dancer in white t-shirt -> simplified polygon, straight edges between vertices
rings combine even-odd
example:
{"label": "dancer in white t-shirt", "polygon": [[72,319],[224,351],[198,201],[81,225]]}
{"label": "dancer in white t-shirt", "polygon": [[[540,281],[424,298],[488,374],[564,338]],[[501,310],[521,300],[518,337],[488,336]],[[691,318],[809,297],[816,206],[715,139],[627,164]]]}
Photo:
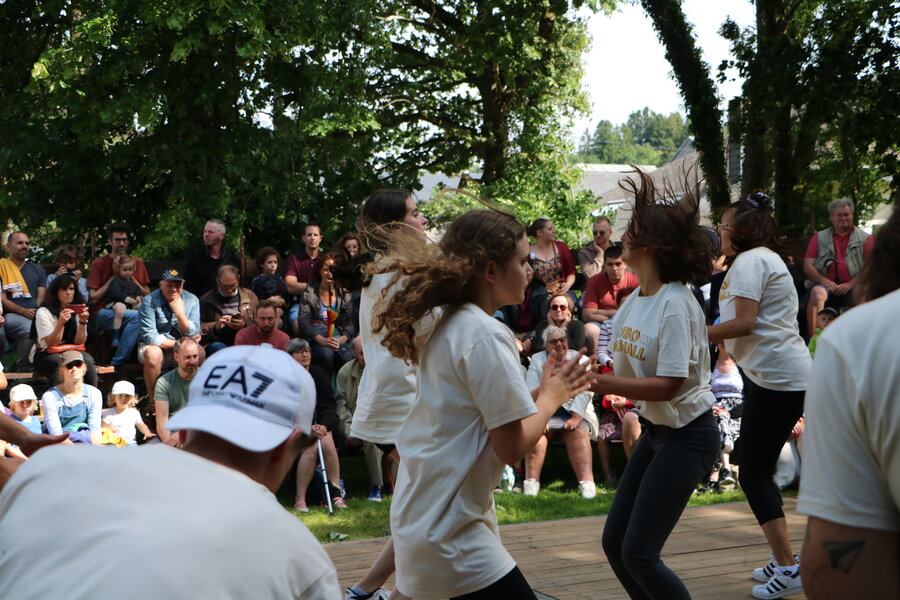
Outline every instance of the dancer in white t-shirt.
{"label": "dancer in white t-shirt", "polygon": [[[362,209],[358,227],[368,252],[360,255],[339,255],[332,268],[335,280],[346,289],[360,290],[359,329],[367,364],[360,383],[356,410],[351,427],[351,436],[375,444],[394,459],[400,460],[395,445],[400,426],[404,421],[415,398],[415,368],[393,357],[381,343],[383,335],[371,331],[376,307],[383,297],[390,299],[399,287],[392,274],[367,273],[374,265],[389,260],[394,246],[407,244],[417,246],[424,244],[427,219],[419,213],[415,200],[406,192],[395,190],[379,190],[370,195]],[[346,591],[347,600],[386,600],[390,594],[382,587],[394,570],[394,545],[391,537],[369,570],[362,579]],[[389,596],[394,600],[404,600],[396,590]]]}
{"label": "dancer in white t-shirt", "polygon": [[628,460],[607,519],[602,538],[603,549],[618,579],[632,599],[689,600],[690,594],[678,576],[660,560],[660,552],[698,484],[711,468],[719,451],[719,433],[711,408],[715,401],[709,385],[709,353],[703,311],[686,284],[709,274],[713,256],[711,239],[698,224],[699,200],[688,188],[678,201],[672,189],[655,189],[651,178],[638,170],[638,181],[624,188],[635,196],[633,215],[625,234],[623,259],[636,273],[641,284],[617,311],[613,335],[614,374],[600,374],[592,388],[596,393],[621,395],[638,404],[646,428]]}
{"label": "dancer in white t-shirt", "polygon": [[897,567],[900,563],[900,405],[897,394],[900,383],[900,354],[897,350],[900,325],[900,212],[897,208],[886,224],[879,230],[870,259],[863,268],[858,281],[855,300],[865,303],[847,312],[826,329],[818,343],[807,394],[810,400],[807,411],[803,470],[797,511],[809,515],[801,569],[806,594],[810,600],[825,600],[831,598],[900,598],[900,579]]}
{"label": "dancer in white t-shirt", "polygon": [[[529,249],[524,227],[508,214],[487,209],[464,214],[449,226],[438,247],[427,246],[404,253],[402,259],[382,266],[380,270],[405,276],[403,285],[373,322],[375,332],[383,334],[383,343],[396,358],[418,365],[416,399],[400,431],[397,447],[402,458],[391,513],[397,568],[397,589],[414,598],[463,598],[467,599],[534,598],[531,588],[500,541],[492,494],[506,464],[515,464],[533,447],[556,409],[587,386],[594,375],[578,362],[582,354],[566,362],[548,361],[534,399],[522,377],[513,332],[491,317],[501,306],[521,303],[527,282]],[[439,307],[443,307],[442,317],[427,341],[418,335],[414,325]]]}
{"label": "dancer in white t-shirt", "polygon": [[752,578],[763,583],[752,588],[755,598],[776,598],[801,593],[802,585],[797,557],[792,552],[779,490],[772,477],[779,454],[803,411],[804,396],[812,360],[797,328],[798,300],[792,278],[782,257],[784,252],[777,224],[771,212],[771,199],[765,193],[755,192],[746,199],[732,203],[723,213],[719,227],[722,252],[730,265],[719,292],[721,323],[709,326],[708,335],[714,341],[724,340],[728,351],[747,376],[740,433],[741,443],[740,484],[771,549],[770,563],[753,571]]}

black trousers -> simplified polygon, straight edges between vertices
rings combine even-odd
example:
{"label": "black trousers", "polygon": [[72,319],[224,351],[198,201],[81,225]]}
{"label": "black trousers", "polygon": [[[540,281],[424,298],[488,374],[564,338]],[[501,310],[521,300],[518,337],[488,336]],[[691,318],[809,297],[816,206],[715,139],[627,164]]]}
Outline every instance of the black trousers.
{"label": "black trousers", "polygon": [[650,424],[646,427],[625,468],[603,531],[602,545],[611,567],[631,598],[666,600],[690,599],[690,595],[679,577],[660,560],[660,553],[697,485],[709,471],[715,461],[720,449],[720,435],[714,418],[710,410],[679,429]]}
{"label": "black trousers", "polygon": [[774,471],[778,457],[794,426],[803,413],[805,391],[777,391],[768,389],[746,380],[740,432],[740,462],[739,479],[755,517],[760,525],[777,518],[783,518],[782,499],[778,488],[773,479]]}
{"label": "black trousers", "polygon": [[452,600],[537,600],[530,586],[517,566],[499,580],[485,588],[481,590],[452,598]]}

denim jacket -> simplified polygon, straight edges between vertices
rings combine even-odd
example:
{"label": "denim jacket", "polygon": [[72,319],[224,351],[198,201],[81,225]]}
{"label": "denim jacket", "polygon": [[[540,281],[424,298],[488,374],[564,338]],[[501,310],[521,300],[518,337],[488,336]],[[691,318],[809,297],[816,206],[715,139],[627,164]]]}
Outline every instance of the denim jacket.
{"label": "denim jacket", "polygon": [[161,291],[157,289],[143,299],[140,306],[140,320],[141,342],[148,345],[159,345],[167,339],[175,340],[184,336],[193,336],[200,333],[200,303],[198,297],[184,289],[181,295],[184,305],[185,312],[190,322],[190,326],[187,332],[180,331],[176,317],[169,307],[168,303],[163,297]]}

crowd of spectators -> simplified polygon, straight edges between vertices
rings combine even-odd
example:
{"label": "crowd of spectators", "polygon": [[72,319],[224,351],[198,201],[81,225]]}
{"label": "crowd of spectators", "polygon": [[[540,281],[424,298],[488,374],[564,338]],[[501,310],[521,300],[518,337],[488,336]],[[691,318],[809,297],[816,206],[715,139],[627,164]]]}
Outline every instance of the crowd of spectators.
{"label": "crowd of spectators", "polygon": [[[331,271],[337,257],[353,257],[366,250],[356,232],[327,236],[337,241],[327,251],[321,227],[312,223],[303,227],[302,248],[284,258],[275,247],[265,246],[255,254],[255,271],[249,274],[243,258],[225,246],[226,224],[213,218],[204,225],[202,249],[190,255],[183,268],[166,268],[157,281],[152,283],[145,263],[131,253],[131,227],[117,222],[107,228],[109,251],[92,262],[85,278],[83,257],[71,244],[57,248],[55,265],[48,269],[29,260],[30,239],[26,232],[15,231],[6,238],[7,258],[0,259],[4,319],[0,331],[0,351],[15,343],[18,372],[33,371],[51,386],[39,404],[30,387],[10,394],[9,412],[25,425],[35,426],[27,407],[39,406],[45,430],[54,433],[69,429],[91,444],[119,438],[131,446],[140,430],[143,439],[178,445],[166,422],[187,403],[189,383],[205,357],[233,345],[268,345],[287,352],[312,374],[320,393],[320,418],[313,432],[322,445],[333,498],[342,498],[338,455],[346,446],[364,451],[369,474],[368,499],[380,500],[385,480],[383,454],[376,445],[349,435],[365,359],[359,334],[359,296],[338,286]],[[614,369],[610,344],[618,308],[641,283],[623,260],[621,242],[615,242],[611,220],[600,215],[591,223],[589,242],[574,250],[556,239],[553,221],[539,218],[530,225],[529,280],[522,303],[502,307],[494,316],[514,331],[526,381],[539,381],[542,363],[558,353],[562,357],[584,347],[606,371]],[[606,484],[617,480],[609,458],[609,442],[622,441],[627,459],[641,432],[638,409],[627,397],[584,394],[562,409],[525,462],[516,465],[516,489],[537,495],[547,444],[560,433],[584,498],[595,494],[591,444],[597,445],[600,472]],[[853,302],[850,291],[872,247],[871,238],[853,225],[853,203],[838,201],[829,208],[833,226],[810,239],[803,267],[809,289],[799,320],[809,314],[810,352],[823,329]],[[715,491],[736,481],[730,459],[739,438],[743,378],[722,345],[710,347],[715,366],[711,376],[717,403],[714,410],[722,435],[721,455],[701,490]],[[119,380],[101,420],[102,400],[94,356],[102,345]],[[317,457],[308,451],[301,455],[295,507],[302,512]],[[125,378],[134,364],[140,364],[149,405],[142,407],[152,426],[147,428],[134,406],[140,396]],[[706,294],[709,323],[715,322],[717,282],[713,275],[713,289],[697,281],[695,295]]]}

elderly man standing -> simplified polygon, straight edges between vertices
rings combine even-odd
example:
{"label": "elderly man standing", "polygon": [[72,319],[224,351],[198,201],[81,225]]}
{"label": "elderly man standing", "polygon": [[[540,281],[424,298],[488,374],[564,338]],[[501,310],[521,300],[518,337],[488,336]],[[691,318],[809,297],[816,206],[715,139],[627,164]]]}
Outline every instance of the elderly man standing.
{"label": "elderly man standing", "polygon": [[[199,343],[200,339],[200,314],[199,299],[191,293],[183,289],[184,276],[177,269],[168,269],[162,275],[158,289],[145,297],[140,306],[141,342],[138,351],[138,358],[143,365],[144,379],[150,399],[154,398],[156,381],[160,374],[165,357],[171,356],[176,341],[184,337],[192,337]],[[206,356],[201,346],[199,353],[201,362]]]}
{"label": "elderly man standing", "polygon": [[216,276],[221,266],[227,264],[236,267],[240,279],[241,262],[240,258],[225,248],[224,243],[226,228],[224,222],[218,219],[210,219],[204,226],[203,235],[204,249],[192,255],[188,259],[185,270],[185,289],[199,297],[214,289]]}
{"label": "elderly man standing", "polygon": [[[111,282],[119,273],[119,259],[128,253],[130,241],[131,228],[127,223],[116,222],[107,227],[108,240],[110,252],[92,262],[87,284],[92,305],[92,314],[96,314],[96,324],[99,329],[113,331],[116,312],[111,308],[106,308],[108,288]],[[131,355],[137,343],[140,332],[139,314],[137,310],[126,310],[122,320],[119,342],[111,362],[114,367],[122,366]],[[150,293],[148,286],[150,279],[145,265],[140,258],[134,257],[135,265],[133,279],[141,288],[145,295]]]}
{"label": "elderly man standing", "polygon": [[803,267],[807,279],[806,286],[810,290],[807,305],[807,325],[810,336],[815,332],[815,318],[829,300],[841,307],[850,306],[852,302],[852,290],[856,283],[859,272],[872,251],[874,240],[869,234],[854,226],[854,205],[850,199],[838,199],[831,203],[828,208],[832,226],[818,232],[809,242]]}
{"label": "elderly man standing", "polygon": [[[17,469],[0,496],[0,538],[6,551],[0,553],[0,598],[16,599],[65,597],[74,600],[124,594],[133,599],[170,598],[302,598],[306,600],[331,600],[341,597],[334,566],[309,529],[278,503],[274,494],[302,449],[309,445],[316,394],[312,377],[286,353],[265,348],[229,348],[212,357],[193,379],[190,403],[169,422],[172,430],[187,438],[181,451],[161,444],[142,446],[128,452],[81,446],[44,448]],[[36,523],[45,531],[65,532],[48,545],[46,536],[34,534]],[[128,542],[117,544],[109,532],[123,532]],[[114,500],[110,499],[110,477],[115,478]],[[65,490],[65,501],[60,501],[60,490]]]}
{"label": "elderly man standing", "polygon": [[8,236],[6,246],[9,257],[0,259],[0,280],[2,280],[2,307],[5,314],[4,331],[6,339],[16,339],[18,355],[17,371],[32,371],[29,356],[34,342],[31,338],[31,330],[37,308],[41,305],[46,289],[46,273],[43,268],[27,259],[31,249],[29,236],[23,232],[17,231]]}
{"label": "elderly man standing", "polygon": [[611,245],[612,227],[610,219],[604,216],[598,216],[594,221],[592,228],[592,240],[587,243],[578,251],[577,259],[583,274],[588,279],[602,272],[604,264],[604,252]]}

